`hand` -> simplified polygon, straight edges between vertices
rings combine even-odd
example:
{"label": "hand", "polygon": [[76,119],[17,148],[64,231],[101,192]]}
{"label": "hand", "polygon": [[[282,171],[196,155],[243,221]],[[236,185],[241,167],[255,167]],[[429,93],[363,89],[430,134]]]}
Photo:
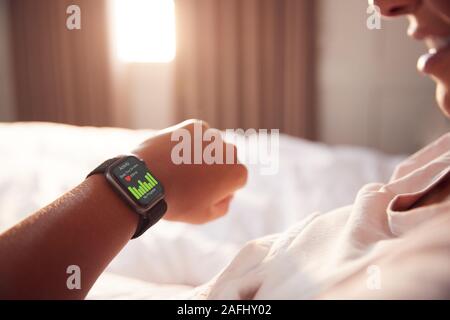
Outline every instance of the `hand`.
{"label": "hand", "polygon": [[[237,162],[236,147],[232,146],[234,151],[235,159],[234,164],[187,164],[176,165],[171,158],[172,148],[180,142],[171,140],[171,136],[174,131],[182,128],[187,129],[194,138],[194,125],[202,126],[203,132],[209,128],[206,123],[196,120],[190,120],[164,130],[155,136],[142,143],[133,153],[144,160],[149,168],[164,185],[168,210],[164,218],[168,220],[199,224],[213,220],[226,214],[231,200],[235,191],[245,185],[247,178],[247,168]],[[222,139],[218,142],[222,144],[225,150],[227,144]],[[203,141],[203,147],[209,143]]]}

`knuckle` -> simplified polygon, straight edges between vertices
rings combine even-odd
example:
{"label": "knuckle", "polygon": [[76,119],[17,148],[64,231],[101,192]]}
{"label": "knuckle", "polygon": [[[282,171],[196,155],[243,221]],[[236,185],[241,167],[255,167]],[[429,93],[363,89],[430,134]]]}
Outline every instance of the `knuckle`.
{"label": "knuckle", "polygon": [[200,124],[201,124],[203,129],[208,129],[210,128],[210,124],[207,122],[203,120],[198,120]]}
{"label": "knuckle", "polygon": [[215,137],[217,137],[221,140],[218,141],[222,141],[221,132],[221,131],[215,128],[205,127],[202,128],[205,129],[209,132],[209,133]]}
{"label": "knuckle", "polygon": [[237,159],[237,155],[238,151],[237,146],[235,144],[231,143],[224,142],[224,146],[226,151],[229,152],[231,151],[233,156],[233,163],[238,163]]}
{"label": "knuckle", "polygon": [[236,168],[239,184],[241,186],[246,184],[248,180],[248,170],[246,166],[242,164],[238,164],[237,163]]}
{"label": "knuckle", "polygon": [[208,123],[205,121],[198,119],[192,118],[194,119],[189,119],[183,122],[183,126],[188,129],[192,129],[196,126],[200,125],[203,129],[207,129],[210,127]]}

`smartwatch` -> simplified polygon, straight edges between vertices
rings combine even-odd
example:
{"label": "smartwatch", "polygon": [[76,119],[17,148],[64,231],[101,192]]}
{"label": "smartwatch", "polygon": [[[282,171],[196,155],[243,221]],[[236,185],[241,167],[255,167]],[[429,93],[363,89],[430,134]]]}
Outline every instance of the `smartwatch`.
{"label": "smartwatch", "polygon": [[144,161],[132,155],[121,156],[107,160],[90,173],[87,178],[95,174],[103,174],[111,187],[127,204],[139,217],[139,222],[135,233],[131,239],[137,238],[163,217],[167,209],[167,204],[164,198],[164,189],[161,183],[150,171]]}

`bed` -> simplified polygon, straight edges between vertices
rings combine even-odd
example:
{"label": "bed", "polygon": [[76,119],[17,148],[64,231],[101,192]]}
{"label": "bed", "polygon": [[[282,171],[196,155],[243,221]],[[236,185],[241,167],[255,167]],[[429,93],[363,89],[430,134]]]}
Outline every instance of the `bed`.
{"label": "bed", "polygon": [[[332,147],[282,135],[280,139],[280,168],[276,175],[263,175],[256,164],[249,167],[249,180],[247,186],[237,194],[232,203],[229,214],[220,220],[200,226],[162,221],[140,238],[132,241],[111,263],[89,293],[88,299],[148,299],[175,298],[210,279],[224,267],[243,244],[254,238],[281,231],[293,223],[316,211],[325,211],[351,203],[358,189],[366,183],[387,181],[394,168],[404,157],[388,155],[369,149],[345,146]],[[3,231],[81,182],[89,171],[104,159],[125,152],[155,132],[151,130],[130,130],[110,128],[79,127],[47,123],[0,123],[0,164],[2,168],[0,175],[0,231]]]}

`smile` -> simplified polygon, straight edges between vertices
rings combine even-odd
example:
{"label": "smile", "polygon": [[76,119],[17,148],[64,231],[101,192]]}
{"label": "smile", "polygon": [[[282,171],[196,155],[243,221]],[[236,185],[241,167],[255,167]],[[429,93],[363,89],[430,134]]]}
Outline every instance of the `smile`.
{"label": "smile", "polygon": [[442,64],[442,62],[450,56],[450,37],[428,37],[425,41],[429,49],[428,52],[420,57],[417,64],[418,70],[426,74],[431,74],[435,73]]}
{"label": "smile", "polygon": [[428,38],[426,41],[426,43],[429,49],[429,53],[434,54],[441,50],[442,50],[450,46],[450,37],[442,38],[444,37],[431,37],[433,38]]}

